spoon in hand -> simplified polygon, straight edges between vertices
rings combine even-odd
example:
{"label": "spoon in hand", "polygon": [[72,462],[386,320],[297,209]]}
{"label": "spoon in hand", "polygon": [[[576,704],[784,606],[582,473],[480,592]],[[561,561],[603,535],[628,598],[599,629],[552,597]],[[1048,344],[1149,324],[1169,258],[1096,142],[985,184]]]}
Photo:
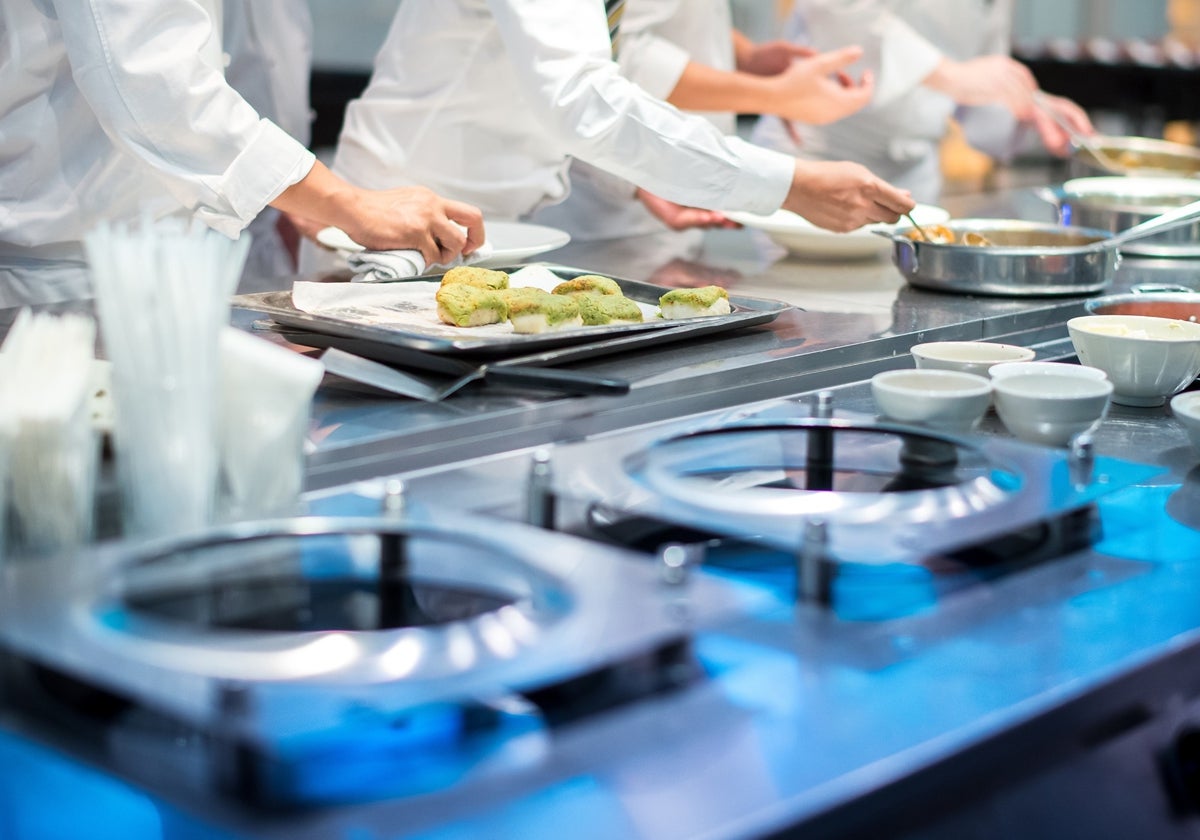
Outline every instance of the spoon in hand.
{"label": "spoon in hand", "polygon": [[913,227],[918,233],[920,236],[922,241],[928,242],[932,242],[932,240],[924,230],[916,221],[911,214],[906,212],[904,215],[909,221]]}

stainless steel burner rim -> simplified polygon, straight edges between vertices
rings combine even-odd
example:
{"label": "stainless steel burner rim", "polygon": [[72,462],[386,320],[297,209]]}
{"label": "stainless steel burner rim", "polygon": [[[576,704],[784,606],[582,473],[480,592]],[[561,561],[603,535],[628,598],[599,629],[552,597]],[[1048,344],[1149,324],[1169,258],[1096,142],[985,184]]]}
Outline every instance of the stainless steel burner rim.
{"label": "stainless steel burner rim", "polygon": [[[555,580],[570,597],[570,608],[551,626],[525,625],[530,635],[521,648],[505,652],[471,648],[485,655],[440,674],[403,666],[404,647],[395,652],[390,670],[379,651],[325,671],[310,667],[313,652],[298,643],[261,652],[262,670],[248,654],[236,669],[218,655],[201,670],[190,660],[196,650],[121,638],[118,629],[99,632],[92,609],[105,590],[104,581],[128,559],[135,546],[111,542],[80,553],[4,567],[5,586],[0,587],[0,645],[8,656],[35,663],[203,727],[213,727],[264,743],[338,729],[349,718],[363,713],[387,715],[435,703],[453,703],[506,696],[515,691],[555,685],[599,669],[629,667],[638,675],[658,649],[681,644],[700,625],[718,621],[758,599],[757,595],[702,576],[691,577],[685,585],[667,586],[659,569],[632,552],[525,525],[427,504],[407,506],[404,524],[464,535],[512,553]],[[289,530],[307,533],[340,524],[362,530],[380,527],[379,519],[314,518],[287,520]],[[348,633],[318,633],[301,640],[329,646],[314,655],[334,657],[346,644]],[[478,626],[480,643],[495,627]],[[234,530],[261,530],[265,525],[233,526]],[[274,659],[290,666],[291,670],[273,666]]]}
{"label": "stainless steel burner rim", "polygon": [[510,660],[536,644],[572,608],[577,596],[566,580],[527,563],[517,546],[500,534],[487,539],[472,532],[388,518],[299,517],[291,519],[236,523],[173,539],[167,538],[125,547],[123,566],[145,566],[174,553],[289,537],[398,535],[448,540],[501,553],[533,579],[531,588],[542,596],[520,598],[496,611],[435,627],[406,627],[377,630],[277,631],[222,630],[210,632],[140,616],[131,621],[126,615],[117,627],[106,619],[114,585],[112,576],[103,584],[98,598],[84,599],[74,610],[74,622],[106,646],[120,648],[134,659],[178,671],[226,679],[258,681],[312,679],[378,682],[403,678],[439,680],[468,668],[485,669],[489,661]]}
{"label": "stainless steel burner rim", "polygon": [[[626,473],[671,501],[716,513],[757,517],[820,517],[843,523],[876,523],[900,518],[927,517],[934,511],[973,512],[1002,505],[1026,484],[1025,472],[1015,463],[1001,461],[973,440],[937,431],[886,422],[864,422],[841,419],[802,418],[788,421],[742,422],[716,428],[706,428],[660,440],[625,460]],[[691,474],[675,474],[668,466],[656,462],[656,455],[677,444],[686,444],[702,439],[737,434],[809,432],[820,429],[897,436],[943,446],[971,454],[992,465],[999,472],[1008,472],[1016,487],[1003,488],[987,477],[943,488],[869,494],[831,490],[741,488],[734,492],[712,488],[710,483],[697,481]]]}

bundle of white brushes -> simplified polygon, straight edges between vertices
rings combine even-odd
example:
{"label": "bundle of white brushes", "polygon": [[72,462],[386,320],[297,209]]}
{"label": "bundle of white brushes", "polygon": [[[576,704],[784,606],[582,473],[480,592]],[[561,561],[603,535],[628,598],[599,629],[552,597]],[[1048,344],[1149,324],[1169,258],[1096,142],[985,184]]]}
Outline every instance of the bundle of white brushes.
{"label": "bundle of white brushes", "polygon": [[86,237],[104,346],[112,367],[115,408],[114,443],[121,494],[123,531],[128,536],[148,536],[200,529],[213,521],[218,472],[217,425],[219,382],[219,335],[230,319],[230,302],[248,251],[249,236],[233,241],[209,229],[175,218],[133,226],[101,226]]}
{"label": "bundle of white brushes", "polygon": [[[98,439],[92,424],[92,407],[95,324],[90,318],[74,315],[33,314],[22,310],[8,334],[0,354],[0,469],[0,537],[7,517],[15,532],[6,536],[18,553],[40,554],[68,550],[89,540],[92,533]],[[4,515],[11,504],[11,516]]]}

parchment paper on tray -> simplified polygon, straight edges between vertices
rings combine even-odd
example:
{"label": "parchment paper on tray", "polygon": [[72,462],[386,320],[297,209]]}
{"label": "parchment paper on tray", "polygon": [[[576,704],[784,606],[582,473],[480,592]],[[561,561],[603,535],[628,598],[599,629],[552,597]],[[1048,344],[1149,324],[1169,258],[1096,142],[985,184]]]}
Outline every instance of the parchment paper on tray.
{"label": "parchment paper on tray", "polygon": [[[514,333],[509,322],[466,328],[447,325],[438,318],[435,295],[440,285],[439,281],[411,281],[400,283],[331,283],[299,281],[293,284],[292,301],[296,309],[315,315],[325,316],[365,326],[417,329],[423,334],[460,337],[466,334],[479,337],[508,336]],[[510,287],[534,286],[549,292],[564,279],[547,268],[535,265],[523,268],[510,274]],[[646,320],[658,319],[658,310],[656,305],[636,301]],[[589,327],[579,327],[574,331],[587,331]]]}

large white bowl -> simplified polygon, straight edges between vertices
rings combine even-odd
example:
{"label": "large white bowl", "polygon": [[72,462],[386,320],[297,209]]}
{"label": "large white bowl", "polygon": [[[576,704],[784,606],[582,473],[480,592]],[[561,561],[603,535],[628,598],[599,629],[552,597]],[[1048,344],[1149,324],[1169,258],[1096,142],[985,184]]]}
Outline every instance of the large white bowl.
{"label": "large white bowl", "polygon": [[888,371],[875,375],[871,381],[872,394],[877,407],[885,417],[902,423],[916,423],[933,428],[953,432],[968,432],[977,424],[990,405],[991,384],[988,379],[974,374],[942,370],[905,370]]}
{"label": "large white bowl", "polygon": [[1106,412],[1113,389],[1112,383],[1106,380],[1061,373],[1020,373],[993,380],[993,398],[997,414],[1008,430],[1021,440],[1052,446],[1067,446],[1075,436],[1092,430],[1101,422]]}
{"label": "large white bowl", "polygon": [[1179,394],[1172,398],[1170,406],[1173,415],[1183,426],[1194,447],[1200,450],[1200,391],[1192,391]]}
{"label": "large white bowl", "polygon": [[1090,315],[1068,320],[1068,332],[1081,363],[1104,370],[1114,385],[1113,401],[1124,405],[1155,406],[1163,404],[1166,398],[1190,384],[1200,373],[1200,324],[1175,319],[1128,315]]}
{"label": "large white bowl", "polygon": [[1035,351],[1015,345],[980,341],[940,341],[914,345],[910,350],[918,369],[931,369],[954,370],[988,377],[990,368],[1000,363],[1027,362],[1034,359]]}
{"label": "large white bowl", "polygon": [[[727,212],[725,216],[746,227],[762,230],[776,243],[795,255],[828,259],[863,259],[886,256],[893,250],[893,242],[877,235],[872,231],[890,232],[895,226],[886,224],[873,224],[845,233],[837,233],[819,228],[799,215],[787,210],[779,210],[767,216],[738,212]],[[911,212],[918,224],[941,224],[950,218],[949,212],[938,206],[918,204]],[[909,225],[905,219],[902,224]]]}
{"label": "large white bowl", "polygon": [[992,366],[989,370],[990,377],[994,380],[1009,376],[1024,374],[1061,375],[1097,380],[1107,380],[1107,374],[1102,370],[1084,365],[1062,362],[1033,361],[1029,362],[1021,362],[1005,363]]}

